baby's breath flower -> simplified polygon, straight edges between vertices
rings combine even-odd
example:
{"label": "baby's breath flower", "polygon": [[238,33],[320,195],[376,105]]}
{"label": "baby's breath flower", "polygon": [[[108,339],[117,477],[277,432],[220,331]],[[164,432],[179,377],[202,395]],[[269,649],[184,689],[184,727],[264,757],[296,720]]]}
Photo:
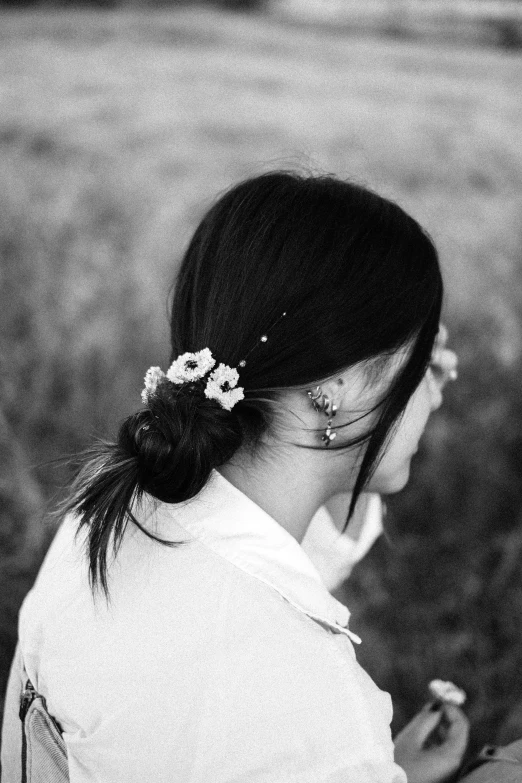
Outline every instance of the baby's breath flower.
{"label": "baby's breath flower", "polygon": [[158,383],[162,380],[166,378],[165,374],[160,367],[155,366],[149,368],[146,373],[144,381],[146,382],[143,391],[142,389],[141,398],[143,403],[147,404],[150,395],[155,393]]}
{"label": "baby's breath flower", "polygon": [[195,353],[186,353],[179,356],[171,365],[165,376],[173,383],[177,385],[198,380],[204,377],[215,365],[215,361],[209,348],[205,348],[200,351]]}
{"label": "baby's breath flower", "polygon": [[237,402],[244,399],[244,391],[242,387],[236,387],[239,379],[239,375],[236,369],[223,364],[220,364],[212,373],[208,379],[204,393],[207,398],[216,400],[223,408],[230,411]]}

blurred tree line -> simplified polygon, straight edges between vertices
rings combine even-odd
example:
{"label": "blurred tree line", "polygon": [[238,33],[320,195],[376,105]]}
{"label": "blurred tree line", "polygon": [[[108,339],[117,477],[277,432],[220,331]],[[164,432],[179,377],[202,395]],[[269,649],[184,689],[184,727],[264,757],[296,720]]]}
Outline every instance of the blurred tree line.
{"label": "blurred tree line", "polygon": [[9,8],[35,7],[48,8],[82,8],[91,7],[97,9],[114,9],[123,7],[138,8],[143,7],[170,8],[180,8],[194,6],[208,6],[230,11],[245,12],[261,11],[267,7],[270,0],[0,0],[0,7]]}
{"label": "blurred tree line", "polygon": [[[496,47],[508,50],[519,50],[522,46],[522,15],[511,0],[493,0],[498,5],[493,9],[483,0],[467,0],[467,11],[458,3],[453,10],[451,2],[444,4],[431,4],[431,0],[415,0],[410,4],[405,4],[400,0],[382,0],[382,8],[368,10],[360,0],[348,0],[340,13],[328,17],[309,15],[308,0],[301,0],[301,5],[283,0],[0,0],[0,9],[34,8],[43,9],[84,9],[103,10],[129,9],[162,10],[195,7],[210,7],[226,12],[247,14],[279,12],[293,23],[308,24],[320,28],[325,25],[333,30],[370,33],[405,40],[424,39],[436,41],[456,41]],[[311,8],[320,9],[320,0],[315,0]]]}

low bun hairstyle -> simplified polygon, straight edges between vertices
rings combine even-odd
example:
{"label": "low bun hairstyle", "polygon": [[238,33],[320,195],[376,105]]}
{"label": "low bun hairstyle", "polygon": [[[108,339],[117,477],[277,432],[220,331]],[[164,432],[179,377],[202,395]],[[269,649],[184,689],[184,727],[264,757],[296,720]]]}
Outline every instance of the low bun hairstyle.
{"label": "low bun hairstyle", "polygon": [[[165,503],[178,503],[194,497],[205,486],[213,469],[227,462],[243,444],[253,449],[274,422],[274,404],[283,389],[308,388],[356,364],[384,358],[409,345],[408,359],[392,382],[373,428],[367,433],[365,451],[353,493],[352,508],[370,478],[410,398],[426,372],[439,325],[443,288],[436,249],[424,229],[396,204],[359,185],[329,176],[308,176],[280,170],[249,179],[228,190],[204,216],[185,252],[174,290],[171,320],[172,361],[182,354],[209,348],[216,360],[238,369],[245,397],[229,411],[205,396],[199,384],[160,384],[144,409],[124,420],[115,443],[93,448],[78,476],[66,509],[79,515],[81,526],[87,526],[91,582],[107,591],[107,552],[111,544],[116,552],[129,519],[153,539],[155,534],[141,526],[131,510],[144,492]],[[269,333],[268,341],[260,344],[260,336]]]}
{"label": "low bun hairstyle", "polygon": [[148,402],[148,409],[126,419],[120,429],[118,443],[125,452],[135,456],[137,472],[137,486],[163,503],[178,503],[194,497],[204,487],[212,470],[227,462],[243,442],[241,427],[235,415],[221,407],[216,401],[208,399],[198,391],[163,384]]}

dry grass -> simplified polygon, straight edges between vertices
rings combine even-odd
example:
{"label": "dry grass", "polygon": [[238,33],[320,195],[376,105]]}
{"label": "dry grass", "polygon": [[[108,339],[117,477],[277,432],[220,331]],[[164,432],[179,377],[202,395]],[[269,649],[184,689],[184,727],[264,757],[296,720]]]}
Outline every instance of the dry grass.
{"label": "dry grass", "polygon": [[[432,426],[415,482],[393,506],[398,548],[386,554],[381,546],[357,574],[351,590],[360,624],[367,627],[366,661],[377,679],[394,693],[399,724],[423,697],[424,684],[431,674],[459,678],[469,688],[477,739],[484,739],[514,700],[522,626],[515,614],[520,566],[510,553],[522,544],[515,522],[522,505],[520,460],[513,428],[519,426],[522,305],[520,265],[522,60],[514,54],[329,34],[326,30],[298,29],[271,18],[241,17],[194,9],[174,12],[3,12],[0,22],[0,212],[2,371],[3,441],[14,445],[2,489],[5,512],[0,542],[10,565],[4,583],[18,587],[3,591],[6,620],[1,629],[0,668],[5,668],[14,640],[14,613],[50,533],[36,512],[66,478],[67,470],[50,466],[49,460],[77,450],[94,434],[105,434],[137,403],[144,369],[167,358],[164,302],[184,243],[212,195],[240,177],[273,167],[298,165],[352,176],[397,199],[427,226],[441,248],[448,290],[448,317],[463,356],[464,371],[445,411]],[[32,566],[22,556],[24,535],[33,554]],[[21,479],[31,464],[34,487]]]}

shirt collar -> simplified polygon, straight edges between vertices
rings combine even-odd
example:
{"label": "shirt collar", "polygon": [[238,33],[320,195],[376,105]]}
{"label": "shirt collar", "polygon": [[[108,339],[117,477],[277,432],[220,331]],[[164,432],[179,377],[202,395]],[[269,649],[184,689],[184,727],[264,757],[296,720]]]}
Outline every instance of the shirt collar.
{"label": "shirt collar", "polygon": [[272,587],[294,607],[337,632],[347,634],[355,643],[360,643],[360,638],[348,630],[349,610],[329,593],[313,563],[294,537],[248,497],[217,472],[213,471],[208,483],[198,496],[185,504],[170,508],[175,515],[177,523],[196,539],[247,573]]}

